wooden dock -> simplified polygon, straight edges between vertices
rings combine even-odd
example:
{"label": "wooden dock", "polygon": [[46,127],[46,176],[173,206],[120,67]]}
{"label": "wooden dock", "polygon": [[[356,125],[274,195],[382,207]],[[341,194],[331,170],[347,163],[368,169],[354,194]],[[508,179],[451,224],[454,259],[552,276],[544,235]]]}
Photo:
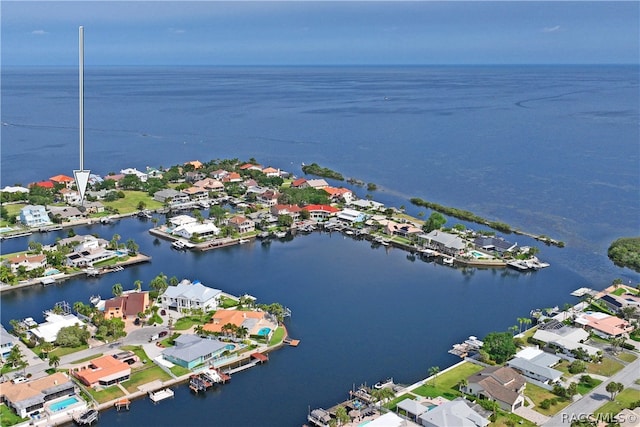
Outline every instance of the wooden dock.
{"label": "wooden dock", "polygon": [[283,340],[284,345],[285,344],[293,347],[297,347],[299,345],[300,341],[301,340],[293,339],[292,339],[288,337]]}
{"label": "wooden dock", "polygon": [[114,405],[118,412],[119,411],[124,408],[124,409],[129,410],[130,408],[130,400],[126,398],[123,398],[118,400],[114,403]]}

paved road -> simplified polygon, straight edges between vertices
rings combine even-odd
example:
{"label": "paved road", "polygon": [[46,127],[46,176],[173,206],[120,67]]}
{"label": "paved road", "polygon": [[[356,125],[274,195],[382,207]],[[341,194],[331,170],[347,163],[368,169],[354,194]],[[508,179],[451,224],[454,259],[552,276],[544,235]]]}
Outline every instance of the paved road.
{"label": "paved road", "polygon": [[567,407],[546,422],[544,426],[554,427],[559,426],[568,426],[579,417],[583,418],[592,413],[604,404],[610,400],[610,395],[606,390],[606,385],[613,381],[622,383],[626,389],[632,387],[639,388],[635,381],[640,378],[640,357],[633,362],[629,364],[607,381],[604,382],[594,389],[587,395]]}

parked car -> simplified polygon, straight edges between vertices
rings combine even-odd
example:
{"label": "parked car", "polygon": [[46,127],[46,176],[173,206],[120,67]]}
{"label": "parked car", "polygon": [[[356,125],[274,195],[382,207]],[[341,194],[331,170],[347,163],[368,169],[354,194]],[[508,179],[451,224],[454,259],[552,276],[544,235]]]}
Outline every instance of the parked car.
{"label": "parked car", "polygon": [[28,379],[26,377],[22,376],[17,376],[11,381],[15,384],[23,383],[28,381]]}
{"label": "parked car", "polygon": [[167,314],[166,311],[167,310],[162,309],[160,313],[163,317],[164,316]]}
{"label": "parked car", "polygon": [[140,318],[136,318],[134,321],[134,325],[140,325],[141,321],[140,322]]}
{"label": "parked car", "polygon": [[166,331],[162,331],[158,334],[160,338],[162,338],[168,335],[168,331],[164,330]]}

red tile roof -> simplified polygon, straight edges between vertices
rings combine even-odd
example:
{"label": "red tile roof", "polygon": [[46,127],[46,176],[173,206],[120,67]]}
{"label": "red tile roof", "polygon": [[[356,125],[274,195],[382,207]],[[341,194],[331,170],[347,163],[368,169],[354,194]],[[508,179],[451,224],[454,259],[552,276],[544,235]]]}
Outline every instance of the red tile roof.
{"label": "red tile roof", "polygon": [[53,182],[49,181],[43,181],[35,183],[33,185],[44,188],[54,188],[54,186]]}
{"label": "red tile roof", "polygon": [[330,213],[336,213],[340,211],[340,209],[333,207],[329,205],[310,205],[303,207],[304,210],[311,211],[322,211]]}
{"label": "red tile roof", "polygon": [[55,176],[50,178],[50,182],[51,181],[58,183],[63,183],[72,182],[75,180],[74,179],[68,176],[64,175],[57,175]]}

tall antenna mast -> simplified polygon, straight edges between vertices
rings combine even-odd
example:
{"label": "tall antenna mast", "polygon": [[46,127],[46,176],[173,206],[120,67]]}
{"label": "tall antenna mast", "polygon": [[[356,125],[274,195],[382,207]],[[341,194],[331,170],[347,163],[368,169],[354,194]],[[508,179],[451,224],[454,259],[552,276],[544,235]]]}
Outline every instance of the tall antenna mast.
{"label": "tall antenna mast", "polygon": [[81,204],[84,202],[84,196],[87,186],[90,174],[90,170],[84,170],[84,29],[82,25],[79,28],[79,152],[80,166],[79,170],[74,170],[74,175],[77,187],[80,194]]}

